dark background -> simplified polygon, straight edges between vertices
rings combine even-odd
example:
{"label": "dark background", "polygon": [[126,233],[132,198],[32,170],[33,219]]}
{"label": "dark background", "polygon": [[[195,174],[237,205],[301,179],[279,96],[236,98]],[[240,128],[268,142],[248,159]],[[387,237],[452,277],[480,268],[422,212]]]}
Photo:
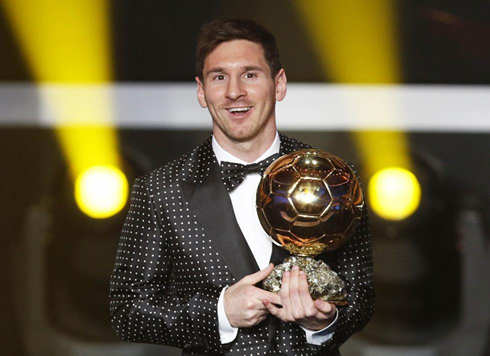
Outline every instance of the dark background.
{"label": "dark background", "polygon": [[[64,159],[52,127],[2,125],[9,120],[0,109],[0,213],[1,219],[0,286],[0,351],[2,355],[70,354],[70,346],[51,345],[49,340],[36,339],[29,323],[36,309],[45,310],[47,317],[36,328],[52,329],[81,344],[120,345],[108,325],[108,277],[111,271],[124,212],[105,222],[91,221],[77,211],[70,195]],[[447,132],[443,129],[432,132],[407,132],[410,149],[428,195],[424,197],[420,211],[408,221],[397,224],[384,222],[372,214],[375,267],[378,298],[378,309],[375,319],[356,341],[360,345],[393,346],[391,354],[396,355],[400,347],[411,347],[415,350],[434,347],[455,335],[465,338],[461,328],[466,317],[465,300],[471,298],[473,306],[488,305],[488,289],[478,289],[478,284],[489,278],[487,265],[476,266],[479,274],[465,267],[468,260],[476,261],[488,249],[490,152],[490,132]],[[322,68],[293,3],[289,1],[172,1],[168,2],[119,0],[111,2],[111,14],[115,83],[143,83],[188,82],[194,79],[194,56],[196,33],[201,25],[218,16],[237,16],[254,18],[265,25],[276,35],[289,82],[334,83],[330,73]],[[397,2],[396,19],[402,69],[402,84],[411,84],[490,87],[490,6],[488,1],[417,1]],[[208,131],[134,128],[119,128],[120,150],[127,161],[129,178],[133,178],[180,156],[208,137]],[[8,24],[5,13],[0,6],[0,85],[36,82]],[[364,165],[361,153],[354,148],[352,132],[342,131],[328,132],[302,131],[285,133],[356,163],[362,173]],[[47,278],[42,286],[23,289],[41,266],[46,269]],[[171,349],[149,348],[128,354],[172,354],[178,352]],[[487,307],[480,315],[479,332],[488,332]],[[483,240],[480,250],[467,242],[468,234],[473,237],[479,234]],[[488,337],[482,342],[481,355],[490,355]],[[45,260],[40,264],[31,254],[31,249]],[[30,242],[29,237],[43,239],[40,244]],[[345,354],[361,354],[354,348]]]}

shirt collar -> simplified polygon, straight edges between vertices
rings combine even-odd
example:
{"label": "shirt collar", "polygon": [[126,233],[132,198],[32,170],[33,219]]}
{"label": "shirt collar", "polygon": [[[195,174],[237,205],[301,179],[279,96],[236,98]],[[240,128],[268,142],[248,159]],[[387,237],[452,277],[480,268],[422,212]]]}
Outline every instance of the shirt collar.
{"label": "shirt collar", "polygon": [[[247,165],[251,163],[246,162],[238,158],[224,150],[218,143],[213,134],[212,139],[212,147],[215,154],[217,160],[220,165],[222,160],[223,161],[234,163],[238,163],[240,164]],[[258,162],[274,154],[279,153],[280,147],[280,138],[278,132],[276,131],[275,139],[270,147],[258,158],[252,163]]]}

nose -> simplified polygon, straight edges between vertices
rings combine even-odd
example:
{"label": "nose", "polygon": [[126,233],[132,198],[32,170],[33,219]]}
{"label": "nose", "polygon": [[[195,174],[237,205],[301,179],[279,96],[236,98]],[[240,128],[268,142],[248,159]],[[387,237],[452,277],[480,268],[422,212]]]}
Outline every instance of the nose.
{"label": "nose", "polygon": [[226,92],[225,94],[228,99],[235,101],[246,95],[246,90],[245,92],[244,84],[240,79],[236,78],[230,78],[227,85]]}

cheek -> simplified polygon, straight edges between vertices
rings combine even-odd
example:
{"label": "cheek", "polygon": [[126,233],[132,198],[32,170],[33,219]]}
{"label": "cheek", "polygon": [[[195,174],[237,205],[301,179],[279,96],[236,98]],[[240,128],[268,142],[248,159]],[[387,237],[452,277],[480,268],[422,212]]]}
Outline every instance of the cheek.
{"label": "cheek", "polygon": [[275,101],[276,94],[275,89],[274,87],[269,87],[265,88],[262,88],[262,90],[258,91],[255,93],[255,97],[258,98],[263,101],[267,105],[271,102]]}
{"label": "cheek", "polygon": [[208,105],[209,106],[218,106],[220,102],[220,94],[215,91],[211,92],[206,93],[205,98]]}

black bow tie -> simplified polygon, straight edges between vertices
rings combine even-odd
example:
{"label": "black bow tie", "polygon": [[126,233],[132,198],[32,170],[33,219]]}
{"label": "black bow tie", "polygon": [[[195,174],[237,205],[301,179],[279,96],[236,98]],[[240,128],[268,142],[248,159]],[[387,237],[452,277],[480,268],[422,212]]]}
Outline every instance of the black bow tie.
{"label": "black bow tie", "polygon": [[279,154],[275,154],[259,162],[247,165],[244,165],[237,163],[226,162],[222,161],[221,164],[221,176],[226,189],[230,193],[242,183],[246,175],[252,173],[259,173],[262,175],[266,168],[279,157]]}

